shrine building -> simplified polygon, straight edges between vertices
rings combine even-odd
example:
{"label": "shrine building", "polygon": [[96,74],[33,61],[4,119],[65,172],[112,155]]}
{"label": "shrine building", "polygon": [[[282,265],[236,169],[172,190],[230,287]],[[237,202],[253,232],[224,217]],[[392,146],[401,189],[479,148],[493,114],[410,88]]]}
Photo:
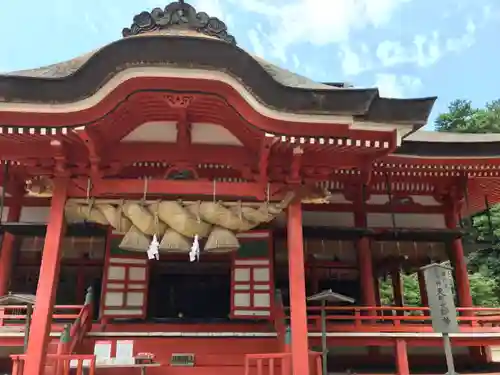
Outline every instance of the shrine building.
{"label": "shrine building", "polygon": [[[436,98],[400,99],[381,97],[377,88],[359,88],[341,83],[315,83],[242,50],[224,22],[181,1],[136,15],[120,39],[93,52],[59,64],[0,75],[0,203],[2,242],[0,257],[0,370],[17,375],[68,374],[151,375],[321,375],[326,370],[330,373],[442,373],[446,372],[441,333],[433,331],[428,296],[420,267],[445,261],[452,270],[458,326],[450,334],[456,370],[471,373],[492,369],[500,358],[500,309],[474,307],[467,269],[466,255],[477,248],[464,239],[471,233],[470,216],[500,201],[500,135],[444,134],[420,130],[427,122]],[[419,275],[421,307],[406,305],[402,274]],[[391,304],[382,304],[380,281],[392,281]],[[318,302],[328,293],[330,300]]]}

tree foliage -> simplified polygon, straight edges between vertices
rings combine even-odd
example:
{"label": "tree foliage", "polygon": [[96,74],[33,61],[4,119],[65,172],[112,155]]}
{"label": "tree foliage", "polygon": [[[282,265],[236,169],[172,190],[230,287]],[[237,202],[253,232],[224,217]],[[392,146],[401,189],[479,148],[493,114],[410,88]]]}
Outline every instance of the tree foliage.
{"label": "tree foliage", "polygon": [[[499,291],[497,278],[492,276],[488,268],[484,267],[483,268],[469,274],[470,286],[474,305],[485,307],[496,307],[500,306]],[[405,306],[421,306],[421,299],[417,273],[407,275],[403,274],[402,278],[404,289],[404,298]],[[391,279],[380,280],[380,295],[382,305],[390,306],[394,304],[394,299]]]}
{"label": "tree foliage", "polygon": [[[500,238],[500,205],[495,205],[487,212],[479,213],[472,218],[472,224],[477,250],[471,252],[468,256],[468,262],[471,288],[474,304],[487,307],[500,306],[499,296],[500,292],[500,248],[496,239]],[[473,133],[500,133],[500,98],[488,103],[482,108],[477,108],[472,105],[471,101],[458,99],[450,103],[447,112],[439,115],[435,122],[436,130],[442,132]]]}
{"label": "tree foliage", "polygon": [[436,131],[445,132],[470,133],[500,133],[500,99],[486,104],[484,108],[474,108],[471,101],[458,99],[450,103],[447,112],[439,115],[435,122]]}
{"label": "tree foliage", "polygon": [[[403,284],[404,292],[404,301],[406,306],[421,306],[420,300],[421,301],[419,285],[418,281],[418,277],[416,273],[407,275],[403,274],[401,275]],[[380,285],[380,293],[381,303],[384,305],[394,305],[394,299],[392,287],[392,282],[389,276],[386,280],[381,280]]]}

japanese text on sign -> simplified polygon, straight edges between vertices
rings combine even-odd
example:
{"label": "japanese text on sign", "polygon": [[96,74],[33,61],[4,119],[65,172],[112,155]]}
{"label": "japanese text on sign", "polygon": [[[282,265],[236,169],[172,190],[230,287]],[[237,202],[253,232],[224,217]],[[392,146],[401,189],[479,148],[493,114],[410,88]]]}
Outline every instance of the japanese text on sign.
{"label": "japanese text on sign", "polygon": [[435,332],[444,333],[452,333],[458,331],[457,315],[454,300],[450,269],[437,264],[433,264],[423,268],[432,321],[432,325]]}

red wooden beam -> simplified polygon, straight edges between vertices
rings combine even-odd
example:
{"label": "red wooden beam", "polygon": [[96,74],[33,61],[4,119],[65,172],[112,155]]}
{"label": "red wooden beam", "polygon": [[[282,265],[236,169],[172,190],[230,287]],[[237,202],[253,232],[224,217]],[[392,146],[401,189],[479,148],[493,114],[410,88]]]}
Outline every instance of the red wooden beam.
{"label": "red wooden beam", "polygon": [[24,143],[2,140],[0,143],[0,153],[1,159],[8,160],[13,160],[35,158],[39,158],[50,157],[54,155],[54,151],[52,146],[50,144],[50,140],[45,141],[29,142]]}
{"label": "red wooden beam", "polygon": [[[347,203],[334,203],[332,204],[321,204],[317,205],[313,204],[303,204],[303,211],[314,212],[353,212],[354,205]],[[394,213],[415,214],[436,214],[443,213],[443,208],[440,206],[425,206],[413,204],[411,205],[407,205],[395,207],[393,211]],[[50,198],[40,198],[28,196],[23,198],[23,207],[46,207],[50,206]],[[367,213],[392,213],[388,205],[366,205],[365,209]],[[6,197],[4,203],[6,208],[15,203],[12,197]],[[82,193],[73,196],[76,197],[83,195],[83,191]],[[81,184],[83,180],[79,180],[78,184]],[[76,190],[77,186],[72,189]]]}
{"label": "red wooden beam", "polygon": [[[113,197],[123,195],[142,196],[145,192],[147,195],[160,196],[166,195],[201,196],[230,197],[253,198],[259,200],[265,199],[267,195],[266,191],[267,187],[266,184],[256,183],[251,182],[245,183],[238,183],[218,182],[214,184],[212,181],[202,181],[198,180],[188,181],[158,180],[148,179],[147,183],[142,179],[103,179],[92,181],[92,188],[90,194],[93,197]],[[87,179],[74,179],[69,192],[69,197],[86,197],[87,193],[86,189],[87,183]],[[285,191],[283,184],[271,184],[270,191],[272,192]]]}
{"label": "red wooden beam", "polygon": [[257,161],[257,157],[252,155],[250,151],[241,146],[205,145],[192,145],[186,148],[179,144],[157,143],[152,142],[144,143],[125,143],[114,144],[107,157],[108,160],[115,160],[125,165],[138,162],[153,161],[163,161],[168,163],[183,162],[189,161],[194,164],[217,164],[241,166],[246,165],[250,165]]}

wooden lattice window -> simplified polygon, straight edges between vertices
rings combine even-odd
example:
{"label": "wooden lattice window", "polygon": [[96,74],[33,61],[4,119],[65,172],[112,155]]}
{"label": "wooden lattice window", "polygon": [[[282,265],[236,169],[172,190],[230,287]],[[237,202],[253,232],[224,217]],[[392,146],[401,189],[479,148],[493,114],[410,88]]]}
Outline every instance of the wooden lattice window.
{"label": "wooden lattice window", "polygon": [[124,236],[111,234],[108,238],[107,245],[101,302],[101,317],[106,318],[145,318],[147,307],[147,300],[149,277],[149,266],[145,253],[128,252],[121,249],[118,246]]}
{"label": "wooden lattice window", "polygon": [[273,258],[272,245],[272,239],[269,231],[255,231],[237,235],[242,246],[233,254],[231,289],[231,317],[237,319],[271,319],[274,299]]}

